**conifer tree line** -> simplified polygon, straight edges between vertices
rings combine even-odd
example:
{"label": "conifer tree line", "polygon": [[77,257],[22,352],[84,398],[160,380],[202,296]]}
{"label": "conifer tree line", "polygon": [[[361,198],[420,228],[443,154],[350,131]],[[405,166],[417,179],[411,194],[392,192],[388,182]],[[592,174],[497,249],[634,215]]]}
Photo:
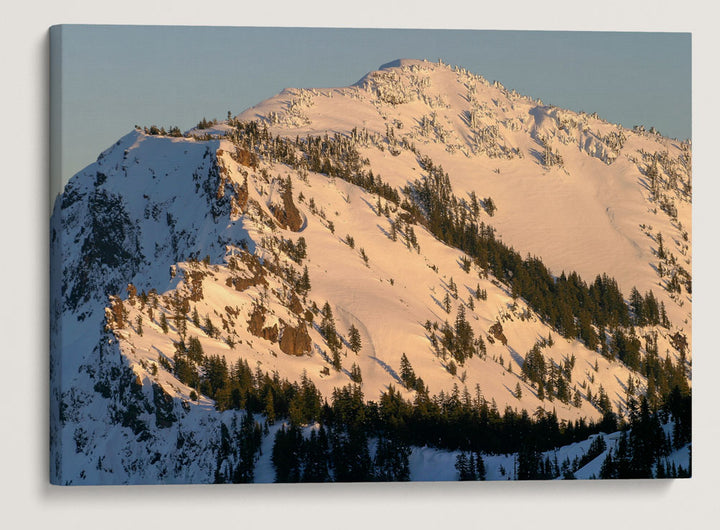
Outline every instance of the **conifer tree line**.
{"label": "conifer tree line", "polygon": [[[669,462],[668,456],[674,451],[683,447],[691,441],[691,402],[689,396],[684,396],[676,386],[658,412],[652,413],[648,400],[643,397],[639,405],[632,412],[628,428],[623,430],[616,447],[607,453],[602,465],[599,478],[607,479],[640,478],[679,478],[690,477],[690,467],[686,469]],[[661,425],[670,418],[674,421],[672,432],[666,435]]]}
{"label": "conifer tree line", "polygon": [[[376,462],[367,449],[370,435],[394,444],[419,445],[466,451],[466,461],[470,462],[472,452],[526,451],[522,459],[527,478],[548,477],[547,463],[536,458],[537,452],[584,439],[594,432],[616,430],[620,420],[599,395],[603,420],[597,423],[580,420],[573,423],[559,422],[555,414],[540,411],[534,416],[508,408],[501,414],[492,403],[456,391],[431,397],[422,380],[414,375],[410,366],[402,372],[404,386],[417,392],[414,401],[404,400],[392,386],[377,403],[363,401],[359,387],[336,390],[330,402],[322,402],[319,392],[305,376],[301,384],[280,380],[277,375],[255,374],[241,361],[231,368],[223,365],[224,359],[204,359],[184,376],[194,387],[217,401],[219,409],[232,408],[267,414],[268,421],[288,417],[290,424],[279,431],[276,443],[292,445],[297,458],[288,464],[278,457],[282,477],[306,478],[325,477],[325,469],[338,481],[346,477],[376,477],[377,468],[388,465]],[[265,127],[255,122],[237,123],[230,136],[237,144],[272,161],[283,162],[300,171],[311,170],[344,179],[388,200],[408,214],[405,224],[420,223],[440,240],[463,251],[481,273],[489,272],[506,284],[514,297],[522,297],[539,316],[566,338],[576,338],[610,358],[616,358],[648,377],[647,402],[651,417],[660,414],[673,395],[690,400],[684,365],[659,358],[652,337],[645,337],[647,355],[640,355],[642,337],[638,336],[634,326],[669,325],[664,307],[650,291],[642,295],[634,288],[627,304],[615,280],[603,273],[588,285],[574,271],[555,279],[538,257],[522,256],[495,236],[495,230],[480,220],[479,211],[453,194],[448,175],[425,156],[420,159],[426,175],[403,190],[405,198],[371,171],[366,171],[357,150],[356,130],[350,138],[341,135],[287,139],[271,136]],[[448,324],[447,346],[459,362],[482,352],[459,314],[453,329]],[[337,338],[329,306],[323,309],[321,332],[332,350]],[[320,441],[320,430],[308,437],[297,434],[309,421],[319,421],[327,441]],[[304,256],[304,241],[285,248],[299,264]],[[349,471],[342,468],[341,454],[354,456],[357,467]],[[189,347],[179,348],[180,372],[184,371],[181,358],[193,359]],[[317,463],[322,450],[328,456],[326,468]],[[534,382],[548,387],[548,380],[540,376]],[[473,466],[462,464],[470,477]],[[532,358],[526,371],[533,372]],[[353,378],[362,378],[358,369]],[[479,475],[475,458],[475,477]]]}
{"label": "conifer tree line", "polygon": [[[636,371],[640,366],[632,354],[628,357],[622,345],[632,342],[633,327],[653,325],[670,326],[664,306],[650,290],[642,296],[634,287],[628,304],[615,280],[606,274],[598,275],[589,285],[574,271],[554,277],[538,257],[528,255],[524,259],[519,253],[495,237],[495,230],[479,218],[479,202],[474,194],[471,202],[459,200],[453,192],[448,174],[428,157],[417,154],[425,175],[403,189],[405,198],[371,171],[364,170],[369,161],[361,158],[357,149],[367,132],[354,129],[349,137],[337,133],[333,135],[297,137],[294,141],[270,134],[266,125],[255,122],[233,122],[235,128],[229,135],[237,144],[254,151],[270,160],[287,164],[298,170],[310,170],[346,180],[390,201],[410,215],[404,222],[422,224],[442,242],[465,252],[481,271],[491,272],[497,279],[507,285],[514,297],[522,297],[539,317],[567,338],[578,338],[591,350],[599,350],[610,358],[618,358]],[[482,202],[494,212],[497,207],[489,197]],[[619,333],[625,337],[615,340]]]}
{"label": "conifer tree line", "polygon": [[[495,230],[480,219],[480,203],[491,204],[493,213],[497,207],[489,197],[480,202],[473,193],[470,202],[458,199],[453,192],[448,174],[428,157],[415,151],[425,175],[404,188],[404,199],[378,176],[363,168],[369,162],[360,156],[356,146],[367,143],[368,132],[354,129],[349,137],[338,134],[291,140],[270,135],[267,126],[252,122],[234,122],[235,128],[230,137],[238,144],[270,160],[285,163],[301,171],[308,169],[346,180],[384,198],[404,211],[402,218],[405,224],[420,223],[444,243],[462,250],[483,274],[490,272],[508,287],[513,297],[522,297],[539,317],[566,338],[580,340],[591,350],[599,351],[609,359],[617,359],[648,378],[648,397],[654,411],[677,385],[689,395],[683,349],[679,363],[673,363],[669,357],[661,358],[652,346],[641,355],[642,339],[634,328],[659,325],[668,328],[670,324],[664,306],[650,290],[643,295],[633,288],[627,303],[614,278],[599,274],[589,285],[574,271],[554,277],[538,257],[522,256],[495,236]],[[460,333],[456,321],[456,330],[446,325],[443,330],[446,348],[453,354],[449,369],[475,354],[481,354],[483,344],[468,348],[467,332]],[[449,298],[445,301],[449,311]]]}
{"label": "conifer tree line", "polygon": [[[216,466],[214,478],[214,483],[251,483],[254,479],[255,466],[259,455],[263,434],[261,426],[254,418],[253,414],[248,412],[243,417],[238,427],[237,420],[234,416],[230,428],[222,421],[220,425],[220,434],[216,459]],[[185,438],[179,435],[178,442],[180,448],[185,442]]]}
{"label": "conifer tree line", "polygon": [[[508,407],[503,415],[484,400],[455,392],[429,399],[425,392],[412,402],[405,400],[391,386],[378,402],[366,402],[357,384],[334,390],[331,403],[323,405],[319,426],[309,429],[292,422],[278,430],[274,441],[273,458],[277,482],[372,481],[409,480],[409,458],[411,446],[427,446],[460,451],[455,464],[459,480],[484,480],[486,476],[483,454],[517,454],[513,478],[524,480],[573,478],[573,473],[605,452],[607,456],[602,478],[657,478],[689,475],[689,470],[674,468],[668,464],[667,455],[690,442],[691,423],[690,400],[676,388],[657,413],[652,413],[645,398],[633,411],[628,423],[619,424],[613,412],[607,412],[600,424],[586,424],[583,419],[573,423],[559,422],[554,414],[538,410],[532,419],[525,410],[519,413]],[[582,456],[561,463],[542,454],[556,447],[583,440],[598,432],[610,433],[620,428],[622,433],[619,447],[608,451],[603,436],[597,436]],[[661,425],[673,420],[674,427],[671,435],[665,436]],[[375,441],[375,455],[371,450],[371,440]]]}
{"label": "conifer tree line", "polygon": [[339,425],[346,429],[350,424],[367,433],[381,434],[389,438],[397,438],[408,444],[451,449],[481,450],[485,452],[500,452],[519,447],[520,440],[536,437],[543,448],[548,449],[566,442],[579,441],[601,428],[607,429],[616,427],[616,418],[612,415],[601,424],[579,420],[574,423],[559,422],[555,413],[541,413],[532,419],[525,410],[520,413],[508,407],[503,413],[481,396],[478,388],[475,398],[465,389],[462,393],[456,385],[453,392],[431,396],[421,379],[415,377],[409,362],[401,370],[407,384],[417,391],[414,401],[407,400],[391,385],[378,402],[365,402],[359,384],[350,384],[334,391],[328,404],[308,376],[303,374],[299,383],[280,378],[277,373],[269,374],[258,369],[253,371],[245,359],[240,359],[229,368],[224,357],[217,355],[204,356],[199,340],[190,336],[187,347],[182,341],[177,343],[172,368],[179,380],[194,389],[195,398],[199,392],[214,400],[218,410],[245,410],[252,414],[264,414],[271,425],[278,419],[286,419],[297,426],[318,422],[330,427]]}
{"label": "conifer tree line", "polygon": [[[668,446],[678,448],[691,441],[690,397],[676,385],[656,412],[651,412],[649,401],[629,399],[630,423],[620,422],[612,408],[599,397],[603,418],[601,422],[559,422],[554,412],[539,409],[531,416],[508,407],[501,413],[493,403],[484,399],[478,387],[473,398],[467,389],[431,396],[405,355],[401,359],[400,376],[407,387],[417,391],[412,401],[406,399],[392,386],[375,402],[366,402],[359,385],[353,384],[335,390],[328,403],[304,373],[299,383],[292,383],[275,375],[252,369],[242,359],[229,368],[225,359],[217,355],[205,356],[197,336],[177,341],[172,367],[178,379],[196,389],[190,395],[196,400],[198,391],[215,400],[218,410],[244,409],[250,419],[255,414],[263,414],[268,425],[284,419],[288,424],[277,432],[273,457],[278,481],[326,481],[408,480],[410,446],[426,446],[466,452],[465,459],[458,459],[457,468],[461,480],[482,480],[480,454],[518,452],[517,479],[557,478],[561,472],[569,476],[580,464],[559,466],[539,456],[541,452],[586,439],[591,434],[625,429],[632,443],[645,431],[644,445],[621,448],[608,456],[606,476],[625,477],[627,472],[623,466],[628,454],[642,455],[646,449],[654,455],[652,472],[661,476],[684,476],[687,470],[674,470],[660,460],[669,454]],[[222,432],[216,477],[217,482],[240,482],[252,480],[252,466],[259,450],[258,427],[249,421],[240,428]],[[542,381],[547,369],[539,348],[534,348],[526,358],[522,374],[532,381]],[[675,422],[672,438],[659,436],[660,444],[648,440],[659,433],[657,425],[670,419]],[[318,422],[319,428],[308,436],[302,435],[303,427]],[[556,369],[562,373],[572,371],[572,358]],[[377,444],[374,457],[370,450],[371,438]],[[644,429],[649,417],[652,421],[653,429]]]}

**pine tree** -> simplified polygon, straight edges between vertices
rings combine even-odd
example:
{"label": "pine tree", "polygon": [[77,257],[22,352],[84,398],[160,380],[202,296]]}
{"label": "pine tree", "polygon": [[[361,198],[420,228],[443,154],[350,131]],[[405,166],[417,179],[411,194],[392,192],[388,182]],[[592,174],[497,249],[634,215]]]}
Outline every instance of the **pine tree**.
{"label": "pine tree", "polygon": [[355,363],[353,363],[350,373],[350,379],[354,382],[358,384],[362,384],[362,377],[360,367]]}
{"label": "pine tree", "polygon": [[214,337],[216,333],[216,329],[209,316],[210,315],[206,315],[204,321],[204,330],[208,337]]}
{"label": "pine tree", "polygon": [[406,388],[411,389],[415,388],[417,380],[415,373],[405,353],[403,353],[401,357],[400,366],[400,377],[404,384],[405,384]]}
{"label": "pine tree", "polygon": [[582,404],[582,398],[580,392],[576,389],[574,393],[573,402],[573,406],[577,408],[580,408]]}
{"label": "pine tree", "polygon": [[271,460],[275,471],[275,482],[281,483],[288,482],[299,482],[301,474],[301,458],[303,443],[303,439],[302,434],[299,428],[291,424],[289,428],[284,425],[277,431],[272,450],[272,456]]}
{"label": "pine tree", "polygon": [[379,437],[376,454],[374,461],[375,475],[375,479],[379,481],[406,481],[410,480],[409,458],[410,452],[410,448],[396,437]]}
{"label": "pine tree", "polygon": [[460,481],[469,481],[476,480],[476,475],[473,464],[465,452],[461,452],[461,453],[457,455],[456,460],[455,467],[458,472]]}
{"label": "pine tree", "polygon": [[332,355],[332,364],[335,370],[339,372],[342,368],[342,364],[339,350],[331,349]]}
{"label": "pine tree", "polygon": [[474,334],[471,325],[466,321],[464,305],[460,305],[458,309],[458,313],[456,318],[453,343],[450,345],[457,361],[462,364],[468,358],[472,357],[474,350],[473,346],[474,340]]}
{"label": "pine tree", "polygon": [[275,413],[274,400],[273,396],[272,391],[268,391],[265,397],[265,401],[264,405],[266,418],[269,425],[273,425],[275,422]]}
{"label": "pine tree", "polygon": [[670,324],[667,315],[664,303],[665,302],[661,301],[660,308],[660,323],[663,327],[668,328],[669,328]]}
{"label": "pine tree", "polygon": [[[326,301],[322,310],[322,320],[320,326],[320,330],[328,345],[328,346],[333,354],[333,364],[339,371],[339,352],[341,345],[341,343],[336,331],[334,319],[330,304]],[[337,363],[336,360],[336,352],[337,354]]]}
{"label": "pine tree", "polygon": [[644,326],[646,323],[644,308],[644,302],[642,297],[637,289],[634,286],[631,291],[630,300],[630,304],[632,309],[635,316],[635,324],[639,326]]}
{"label": "pine tree", "polygon": [[486,211],[490,217],[493,217],[495,212],[496,212],[497,208],[494,202],[491,197],[488,197],[484,199],[484,206]]}
{"label": "pine tree", "polygon": [[663,245],[663,240],[662,233],[658,232],[656,239],[657,239],[658,245],[657,256],[662,260],[666,258],[666,254]]}
{"label": "pine tree", "polygon": [[304,296],[310,291],[311,287],[309,275],[307,266],[304,266],[303,273],[297,287],[298,292]]}
{"label": "pine tree", "polygon": [[452,294],[453,298],[457,299],[458,294],[457,293],[457,286],[454,281],[452,277],[451,276],[449,283],[449,289]]}
{"label": "pine tree", "polygon": [[483,481],[486,479],[486,469],[484,464],[484,460],[478,451],[475,455],[475,466],[476,480]]}
{"label": "pine tree", "polygon": [[515,394],[515,396],[517,399],[521,399],[522,395],[522,390],[520,384],[518,383],[520,382],[516,383]]}
{"label": "pine tree", "polygon": [[449,293],[446,292],[445,297],[443,301],[443,305],[446,312],[447,313],[449,314],[451,309],[451,302],[450,298]]}
{"label": "pine tree", "polygon": [[329,447],[327,435],[324,427],[321,425],[318,431],[312,430],[309,439],[305,440],[303,455],[303,470],[301,482],[326,482],[330,480],[328,467],[329,457]]}
{"label": "pine tree", "polygon": [[164,312],[160,312],[160,316],[159,321],[161,329],[165,335],[166,334],[167,334],[169,330],[167,319],[167,318]]}
{"label": "pine tree", "polygon": [[348,335],[348,339],[350,348],[356,354],[361,350],[362,344],[361,337],[359,332],[357,328],[353,325],[351,325]]}

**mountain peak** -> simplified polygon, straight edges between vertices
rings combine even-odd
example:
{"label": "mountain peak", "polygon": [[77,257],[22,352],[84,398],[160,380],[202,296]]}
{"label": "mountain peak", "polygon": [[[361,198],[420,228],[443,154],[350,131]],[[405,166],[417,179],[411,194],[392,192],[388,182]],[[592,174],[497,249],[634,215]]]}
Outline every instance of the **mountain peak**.
{"label": "mountain peak", "polygon": [[[69,483],[270,481],[283,464],[271,462],[274,435],[283,444],[284,425],[322,425],[321,399],[332,405],[334,419],[347,407],[346,395],[412,412],[411,403],[436,398],[441,411],[467,409],[462,425],[435,415],[408,427],[417,461],[440,462],[426,476],[417,464],[406,463],[409,479],[455,477],[456,432],[490,433],[472,443],[486,453],[488,478],[507,479],[517,457],[497,455],[519,451],[517,438],[500,439],[505,424],[481,425],[469,411],[492,406],[507,412],[507,425],[517,425],[518,410],[527,411],[539,433],[555,422],[600,422],[611,411],[627,417],[645,391],[653,399],[671,380],[687,387],[691,349],[691,147],[648,133],[621,129],[594,116],[567,111],[512,94],[461,68],[415,59],[396,59],[367,74],[355,87],[286,90],[224,123],[204,120],[181,138],[154,128],[132,131],[69,182],[54,211],[51,241],[53,329],[52,428],[55,481]],[[245,431],[262,433],[245,447],[263,448],[262,458],[230,454]],[[548,435],[544,450],[554,450],[579,435],[568,430],[562,441]],[[600,473],[588,439],[584,445],[596,463],[577,477]],[[436,433],[427,436],[416,427],[439,420]],[[575,445],[565,468],[582,458]]]}

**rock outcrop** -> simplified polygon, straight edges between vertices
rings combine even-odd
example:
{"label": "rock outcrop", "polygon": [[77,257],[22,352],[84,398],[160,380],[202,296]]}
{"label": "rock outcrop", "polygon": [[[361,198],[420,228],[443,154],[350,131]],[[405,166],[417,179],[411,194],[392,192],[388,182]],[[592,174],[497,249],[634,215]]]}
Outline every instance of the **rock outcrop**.
{"label": "rock outcrop", "polygon": [[298,327],[286,326],[284,327],[280,343],[280,350],[289,355],[299,356],[310,352],[312,342],[306,327],[304,324],[300,323]]}

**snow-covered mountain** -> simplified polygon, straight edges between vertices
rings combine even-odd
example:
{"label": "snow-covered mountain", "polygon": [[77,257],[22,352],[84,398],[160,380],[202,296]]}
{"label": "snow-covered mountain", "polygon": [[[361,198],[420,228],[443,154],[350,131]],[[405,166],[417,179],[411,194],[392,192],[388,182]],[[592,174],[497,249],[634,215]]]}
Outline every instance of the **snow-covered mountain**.
{"label": "snow-covered mountain", "polygon": [[[131,131],[70,180],[55,205],[51,221],[51,395],[52,479],[59,483],[209,482],[230,479],[244,457],[223,440],[254,431],[244,411],[256,407],[269,425],[260,433],[250,464],[255,482],[272,480],[271,445],[289,406],[278,393],[266,391],[259,406],[239,390],[243,373],[276,389],[295,383],[331,402],[335,390],[356,383],[366,400],[379,402],[392,391],[417,402],[424,396],[466,396],[499,410],[524,410],[537,418],[550,413],[562,422],[601,421],[609,411],[628,416],[628,403],[646,395],[657,402],[679,378],[688,387],[691,355],[691,145],[637,128],[631,131],[591,115],[550,107],[459,68],[422,61],[402,60],[387,64],[349,88],[289,89],[231,119],[172,136],[153,129]],[[455,477],[454,456],[434,448],[412,448],[410,477],[426,479]],[[507,457],[488,472],[489,479],[506,477]],[[542,277],[550,280],[544,292],[536,286]]]}

